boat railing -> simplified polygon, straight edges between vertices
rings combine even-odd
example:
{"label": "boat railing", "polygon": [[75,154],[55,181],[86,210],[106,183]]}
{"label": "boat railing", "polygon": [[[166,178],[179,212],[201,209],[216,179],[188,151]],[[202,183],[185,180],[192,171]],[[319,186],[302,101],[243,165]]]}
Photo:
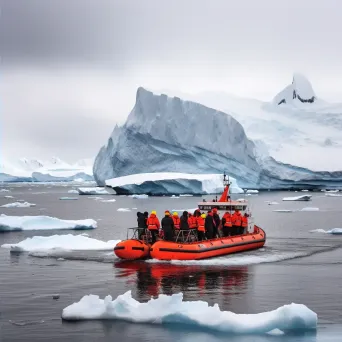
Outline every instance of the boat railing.
{"label": "boat railing", "polygon": [[132,227],[134,228],[127,228],[127,239],[140,239],[141,235],[143,235],[144,234],[146,229],[144,228]]}
{"label": "boat railing", "polygon": [[175,242],[193,242],[198,240],[197,234],[197,230],[195,229],[191,229],[187,230],[175,230]]}

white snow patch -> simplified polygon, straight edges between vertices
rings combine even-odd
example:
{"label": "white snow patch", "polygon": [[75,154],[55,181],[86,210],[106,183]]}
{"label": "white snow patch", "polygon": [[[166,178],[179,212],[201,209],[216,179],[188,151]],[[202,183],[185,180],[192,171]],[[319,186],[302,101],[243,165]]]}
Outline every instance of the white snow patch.
{"label": "white snow patch", "polygon": [[81,195],[108,195],[109,193],[106,189],[99,187],[93,187],[89,188],[81,187],[82,188],[78,188],[78,193]]}
{"label": "white snow patch", "polygon": [[22,252],[29,252],[46,251],[56,249],[61,249],[70,251],[93,250],[100,251],[104,251],[113,250],[114,246],[121,240],[111,240],[107,242],[95,239],[83,235],[76,235],[69,234],[65,235],[39,236],[35,236],[31,238],[27,238],[19,243],[13,244],[4,244],[0,247],[11,249],[11,251]]}
{"label": "white snow patch", "polygon": [[132,194],[134,195],[130,195],[129,197],[137,199],[147,199],[149,196],[146,194]]}
{"label": "white snow patch", "polygon": [[128,208],[118,208],[117,211],[122,212],[129,212],[132,211]]}
{"label": "white snow patch", "polygon": [[26,202],[12,202],[14,203],[10,203],[0,206],[3,208],[27,208],[36,206],[37,205],[32,203]]}
{"label": "white snow patch", "polygon": [[57,229],[55,230],[64,229],[92,229],[97,227],[96,221],[92,219],[76,220],[65,220],[47,216],[11,216],[1,215],[0,220],[0,231],[25,230],[50,230]]}
{"label": "white snow patch", "polygon": [[285,305],[275,310],[257,314],[237,314],[227,311],[221,311],[218,305],[210,306],[206,301],[193,301],[191,302],[183,301],[183,294],[180,293],[169,296],[161,294],[157,299],[152,299],[145,303],[141,303],[132,298],[131,291],[129,291],[124,294],[118,296],[114,301],[110,295],[102,299],[95,295],[89,295],[85,296],[78,302],[72,304],[64,309],[62,313],[62,318],[66,320],[116,319],[120,319],[137,323],[150,323],[157,324],[170,323],[191,325],[204,327],[224,332],[236,334],[256,334],[267,333],[275,329],[283,331],[316,329],[317,323],[317,314],[304,305],[293,303],[289,305]]}

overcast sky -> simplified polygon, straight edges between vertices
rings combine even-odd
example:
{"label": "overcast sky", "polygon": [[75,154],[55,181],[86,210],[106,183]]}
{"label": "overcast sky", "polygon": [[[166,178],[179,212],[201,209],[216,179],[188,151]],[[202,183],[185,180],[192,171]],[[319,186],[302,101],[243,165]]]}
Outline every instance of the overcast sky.
{"label": "overcast sky", "polygon": [[291,81],[293,72],[300,71],[310,79],[317,95],[329,101],[342,101],[342,70],[341,21],[342,1],[338,0],[248,0],[150,0],[1,0],[0,34],[1,74],[0,78],[1,110],[1,155],[11,159],[19,157],[44,158],[56,155],[68,161],[94,156],[107,139],[116,122],[123,123],[134,104],[136,90],[140,85],[152,90],[172,89],[188,93],[204,91],[223,91],[241,96],[269,100]]}

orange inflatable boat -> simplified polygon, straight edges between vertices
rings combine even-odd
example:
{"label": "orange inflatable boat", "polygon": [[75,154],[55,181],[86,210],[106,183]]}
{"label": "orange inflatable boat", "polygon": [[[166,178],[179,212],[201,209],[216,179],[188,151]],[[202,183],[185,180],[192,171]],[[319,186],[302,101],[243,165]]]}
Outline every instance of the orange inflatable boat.
{"label": "orange inflatable boat", "polygon": [[117,257],[128,260],[135,260],[148,258],[150,255],[150,245],[141,240],[137,239],[129,239],[120,242],[114,247],[114,251]]}
{"label": "orange inflatable boat", "polygon": [[163,241],[158,241],[150,248],[150,254],[152,258],[162,260],[195,260],[215,257],[260,248],[264,246],[266,239],[265,231],[255,225],[255,233],[228,237],[217,238],[209,240],[199,241],[188,243],[182,243]]}

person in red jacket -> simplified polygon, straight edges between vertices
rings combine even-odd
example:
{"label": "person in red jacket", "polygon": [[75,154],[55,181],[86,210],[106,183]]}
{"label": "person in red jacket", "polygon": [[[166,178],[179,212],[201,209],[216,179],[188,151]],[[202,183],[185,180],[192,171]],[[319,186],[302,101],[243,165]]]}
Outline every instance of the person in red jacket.
{"label": "person in red jacket", "polygon": [[189,215],[188,219],[189,227],[191,229],[196,229],[197,227],[197,220],[195,216],[193,216],[190,212]]}
{"label": "person in red jacket", "polygon": [[232,235],[240,235],[241,223],[242,223],[241,220],[242,217],[240,211],[237,209],[235,209],[235,211],[232,216]]}
{"label": "person in red jacket", "polygon": [[223,217],[222,220],[222,229],[224,237],[232,235],[232,218],[230,213],[228,212],[226,212]]}
{"label": "person in red jacket", "polygon": [[156,215],[156,211],[152,211],[147,221],[147,228],[150,232],[152,236],[152,244],[156,242],[157,235],[159,231],[160,225],[160,223],[158,218]]}
{"label": "person in red jacket", "polygon": [[205,220],[206,216],[205,214],[201,214],[203,215],[197,217],[197,228],[198,240],[201,241],[204,239],[205,235]]}
{"label": "person in red jacket", "polygon": [[248,225],[248,216],[250,216],[246,213],[242,216],[241,221],[241,234],[245,234],[247,233]]}
{"label": "person in red jacket", "polygon": [[174,226],[175,230],[179,230],[180,228],[180,219],[177,212],[173,212],[173,214],[172,218],[174,222]]}

